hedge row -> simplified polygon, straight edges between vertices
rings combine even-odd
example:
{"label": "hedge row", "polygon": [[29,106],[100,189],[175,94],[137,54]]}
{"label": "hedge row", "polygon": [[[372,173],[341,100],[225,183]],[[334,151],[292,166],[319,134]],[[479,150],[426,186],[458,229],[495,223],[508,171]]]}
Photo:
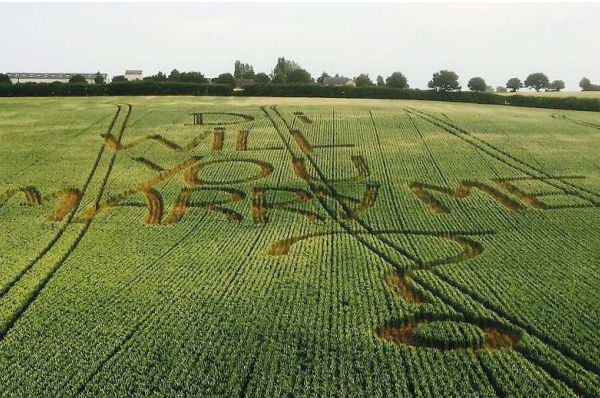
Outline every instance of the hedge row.
{"label": "hedge row", "polygon": [[95,85],[56,83],[19,83],[12,85],[0,85],[0,96],[22,97],[27,96],[74,96],[133,95],[194,95],[229,96],[233,95],[246,96],[295,97],[352,98],[394,99],[428,100],[505,105],[571,110],[600,111],[600,100],[593,98],[526,96],[516,95],[506,96],[481,92],[438,92],[430,90],[400,89],[373,86],[367,87],[357,87],[309,85],[277,85],[273,84],[249,86],[240,92],[234,92],[232,86],[220,84],[202,84],[198,83],[142,81],[140,82],[124,82]]}
{"label": "hedge row", "polygon": [[463,91],[455,92],[439,92],[431,90],[399,89],[373,86],[367,87],[349,87],[341,86],[337,87],[313,85],[255,85],[246,88],[240,95],[249,96],[299,97],[351,98],[398,99],[425,100],[505,105],[571,110],[594,111],[600,111],[600,99],[592,98],[564,97],[550,97],[527,95],[528,96],[516,95],[507,96],[492,93]]}
{"label": "hedge row", "polygon": [[232,88],[228,85],[173,82],[161,82],[144,81],[140,82],[121,82],[97,85],[62,83],[19,83],[11,85],[0,85],[0,96],[24,97],[31,96],[109,96],[132,95],[189,95],[200,96],[204,95],[219,96],[228,96],[232,95]]}
{"label": "hedge row", "polygon": [[396,99],[428,100],[493,104],[505,104],[505,97],[491,93],[477,92],[439,92],[431,90],[399,89],[387,87],[370,86],[365,87],[328,86],[314,85],[255,85],[246,88],[241,95],[254,96],[299,97],[351,98]]}
{"label": "hedge row", "polygon": [[564,97],[549,97],[529,95],[525,96],[521,95],[512,95],[507,97],[507,101],[509,105],[525,107],[532,107],[556,109],[591,111],[600,111],[600,99],[596,98]]}

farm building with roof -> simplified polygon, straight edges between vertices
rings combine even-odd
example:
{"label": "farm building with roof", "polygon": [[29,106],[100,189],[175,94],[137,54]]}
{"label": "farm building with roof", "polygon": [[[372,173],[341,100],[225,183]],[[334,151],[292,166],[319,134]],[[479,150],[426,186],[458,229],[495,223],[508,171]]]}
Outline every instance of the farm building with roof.
{"label": "farm building with roof", "polygon": [[[71,77],[76,75],[80,75],[84,77],[89,83],[94,83],[94,79],[98,73],[7,73],[13,83],[44,83],[59,82],[68,83]],[[108,75],[105,74],[101,74],[105,80]]]}
{"label": "farm building with roof", "polygon": [[135,80],[142,80],[143,78],[143,71],[141,70],[126,70],[125,73],[124,77],[128,80],[130,81]]}
{"label": "farm building with roof", "polygon": [[342,77],[337,76],[333,77],[324,77],[323,82],[324,85],[333,86],[356,86],[355,82],[351,79],[346,77]]}

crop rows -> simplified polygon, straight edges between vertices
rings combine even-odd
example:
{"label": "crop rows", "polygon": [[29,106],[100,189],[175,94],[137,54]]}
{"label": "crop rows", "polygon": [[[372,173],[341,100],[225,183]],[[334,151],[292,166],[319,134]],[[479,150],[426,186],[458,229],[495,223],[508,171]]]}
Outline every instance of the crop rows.
{"label": "crop rows", "polygon": [[[101,108],[85,116],[90,127],[62,142],[63,151],[45,155],[59,165],[79,162],[71,178],[67,168],[47,182],[36,168],[11,181],[0,179],[0,225],[11,234],[2,247],[13,258],[33,252],[0,274],[0,390],[10,397],[57,396],[335,396],[594,397],[600,395],[599,328],[600,275],[596,268],[600,195],[593,169],[555,160],[520,131],[537,132],[539,113],[518,109],[519,118],[497,115],[486,124],[476,115],[477,105],[347,104],[332,103],[261,105],[201,102],[158,98]],[[592,128],[543,113],[550,132],[564,124]],[[44,243],[37,246],[27,242],[35,235]],[[587,149],[574,145],[573,150],[588,156]],[[94,146],[79,156],[77,147]]]}

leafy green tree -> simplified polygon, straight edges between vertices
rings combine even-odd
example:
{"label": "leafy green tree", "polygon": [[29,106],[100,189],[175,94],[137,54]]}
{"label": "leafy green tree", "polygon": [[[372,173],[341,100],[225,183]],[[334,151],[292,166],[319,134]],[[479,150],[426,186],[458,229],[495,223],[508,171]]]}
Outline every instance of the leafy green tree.
{"label": "leafy green tree", "polygon": [[544,74],[539,72],[535,73],[529,75],[525,81],[524,84],[525,87],[532,88],[539,92],[543,88],[547,88],[549,85],[549,78]]}
{"label": "leafy green tree", "polygon": [[173,69],[170,73],[168,77],[168,80],[173,81],[180,81],[181,74],[177,69]]}
{"label": "leafy green tree", "polygon": [[12,80],[10,78],[7,74],[4,74],[0,73],[0,84],[12,84]]}
{"label": "leafy green tree", "polygon": [[582,91],[586,91],[590,89],[592,85],[592,84],[589,78],[583,77],[580,82],[579,85],[581,89],[582,87]]}
{"label": "leafy green tree", "polygon": [[275,67],[272,73],[272,79],[273,83],[277,83],[279,84],[286,83],[289,73],[297,69],[300,69],[300,65],[294,61],[290,60],[287,60],[283,57],[279,57]]}
{"label": "leafy green tree", "polygon": [[518,89],[523,87],[523,84],[519,78],[515,77],[513,77],[507,81],[506,86],[507,89],[510,89],[511,92],[515,92],[519,90]]}
{"label": "leafy green tree", "polygon": [[69,83],[74,83],[87,84],[87,79],[83,76],[79,74],[77,74],[72,76],[71,76],[69,80]]}
{"label": "leafy green tree", "polygon": [[300,68],[299,69],[295,69],[288,73],[286,80],[287,82],[292,84],[296,83],[305,84],[309,84],[314,82],[314,80],[308,71]]}
{"label": "leafy green tree", "polygon": [[378,75],[376,79],[376,85],[380,87],[385,86],[385,82],[383,76],[379,75]]}
{"label": "leafy green tree", "polygon": [[482,77],[474,77],[469,80],[467,87],[468,86],[469,90],[473,91],[482,92],[486,91],[487,85],[485,81]]}
{"label": "leafy green tree", "polygon": [[238,79],[242,78],[245,79],[253,79],[255,76],[253,66],[247,63],[242,63],[241,61],[237,60],[235,62],[234,68],[234,72],[233,76]]}
{"label": "leafy green tree", "polygon": [[201,72],[181,72],[179,76],[179,81],[184,82],[203,83],[207,83],[208,81]]}
{"label": "leafy green tree", "polygon": [[94,78],[94,83],[97,84],[103,84],[105,83],[105,79],[103,75],[101,75],[99,71],[98,71]]}
{"label": "leafy green tree", "polygon": [[501,93],[505,93],[507,92],[507,88],[504,86],[497,86],[496,91],[497,92]]}
{"label": "leafy green tree", "polygon": [[401,72],[393,72],[386,80],[386,85],[390,87],[400,88],[404,89],[408,88],[407,79]]}
{"label": "leafy green tree", "polygon": [[326,72],[322,72],[321,76],[317,78],[316,82],[320,84],[324,84],[324,79],[328,77],[330,77]]}
{"label": "leafy green tree", "polygon": [[368,74],[363,73],[355,77],[354,80],[356,86],[360,87],[369,86],[373,86],[374,84],[372,80],[370,78]]}
{"label": "leafy green tree", "polygon": [[235,77],[230,73],[221,73],[217,78],[212,81],[219,84],[224,84],[235,85]]}
{"label": "leafy green tree", "polygon": [[589,78],[583,77],[585,78],[582,78],[579,85],[582,89],[584,91],[600,91],[600,85],[592,84]]}
{"label": "leafy green tree", "polygon": [[162,72],[160,71],[155,75],[147,76],[143,78],[143,80],[148,81],[165,81],[167,80],[167,76]]}
{"label": "leafy green tree", "polygon": [[261,73],[263,72],[256,74],[254,78],[254,82],[257,84],[267,84],[271,82],[271,80],[269,76],[265,73]]}
{"label": "leafy green tree", "polygon": [[285,82],[285,80],[283,76],[281,75],[273,75],[272,73],[271,78],[271,83],[276,84],[284,84]]}
{"label": "leafy green tree", "polygon": [[559,92],[561,90],[565,88],[565,84],[564,81],[560,80],[554,80],[554,81],[550,83],[549,87],[551,90]]}
{"label": "leafy green tree", "polygon": [[114,75],[111,81],[113,83],[123,82],[127,82],[128,80],[124,77],[126,76],[120,75],[116,75],[115,77]]}
{"label": "leafy green tree", "polygon": [[461,88],[458,82],[458,76],[455,72],[447,70],[441,70],[441,71],[434,73],[431,81],[428,82],[428,87],[434,89],[438,91],[445,91],[460,90]]}

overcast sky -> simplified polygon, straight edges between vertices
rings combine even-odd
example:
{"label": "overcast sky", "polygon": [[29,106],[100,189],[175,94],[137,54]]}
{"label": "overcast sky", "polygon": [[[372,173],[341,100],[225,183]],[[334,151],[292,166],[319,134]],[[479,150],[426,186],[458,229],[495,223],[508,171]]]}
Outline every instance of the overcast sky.
{"label": "overcast sky", "polygon": [[472,3],[376,4],[341,3],[329,4],[254,4],[250,3],[194,4],[11,4],[1,3],[0,8],[0,72],[105,72],[110,75],[123,74],[125,69],[142,69],[145,75],[173,69],[202,71],[208,78],[232,70],[235,59],[253,64],[256,71],[271,72],[278,56],[293,59],[316,77],[323,71],[352,77],[362,73],[387,76],[394,71],[403,71],[412,87],[425,88],[433,72],[444,68],[456,71],[464,88],[469,77],[482,76],[494,88],[514,76],[524,78],[528,73],[542,71],[552,79],[564,79],[568,89],[577,89],[582,75],[600,85],[600,3],[568,4],[476,4]]}

